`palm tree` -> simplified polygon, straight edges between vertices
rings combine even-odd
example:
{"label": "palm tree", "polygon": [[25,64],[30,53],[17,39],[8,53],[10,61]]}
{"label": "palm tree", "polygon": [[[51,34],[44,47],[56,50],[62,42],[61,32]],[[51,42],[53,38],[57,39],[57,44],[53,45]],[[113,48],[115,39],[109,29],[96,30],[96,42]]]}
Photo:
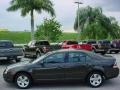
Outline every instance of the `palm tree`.
{"label": "palm tree", "polygon": [[[113,26],[112,23],[114,21],[110,20],[110,18],[105,16],[103,13],[101,8],[97,7],[98,8],[93,8],[89,6],[88,7],[80,8],[77,13],[79,12],[79,23],[81,32],[81,36],[82,36],[93,39],[99,39],[99,38],[103,39],[108,37],[108,35],[113,36],[111,37],[115,38],[117,37],[115,33],[115,31],[112,26]],[[74,28],[77,32],[78,28],[78,15],[75,20],[74,27]]]}
{"label": "palm tree", "polygon": [[[81,8],[76,12],[79,13],[79,24],[81,28],[81,30],[85,29],[88,24],[90,24],[95,21],[97,17],[99,17],[102,13],[102,9],[100,8],[93,8],[89,6],[88,7],[82,8]],[[77,30],[78,30],[78,14],[77,14],[74,25],[74,29]]]}
{"label": "palm tree", "polygon": [[23,16],[23,17],[27,15],[28,14],[30,14],[31,18],[31,39],[34,40],[34,11],[38,11],[36,12],[41,13],[43,11],[44,11],[48,12],[51,16],[55,16],[55,12],[53,7],[53,3],[49,0],[13,0],[10,2],[11,6],[6,10],[11,11],[15,11],[20,10],[21,12],[21,16]]}

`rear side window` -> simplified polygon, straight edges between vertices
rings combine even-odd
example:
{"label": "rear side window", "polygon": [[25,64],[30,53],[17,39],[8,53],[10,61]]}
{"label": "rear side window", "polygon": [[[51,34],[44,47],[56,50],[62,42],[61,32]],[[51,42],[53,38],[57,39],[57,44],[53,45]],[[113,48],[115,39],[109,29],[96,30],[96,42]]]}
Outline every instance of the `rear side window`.
{"label": "rear side window", "polygon": [[84,53],[74,52],[70,52],[69,54],[68,61],[69,63],[78,62],[85,62],[86,58],[86,55]]}

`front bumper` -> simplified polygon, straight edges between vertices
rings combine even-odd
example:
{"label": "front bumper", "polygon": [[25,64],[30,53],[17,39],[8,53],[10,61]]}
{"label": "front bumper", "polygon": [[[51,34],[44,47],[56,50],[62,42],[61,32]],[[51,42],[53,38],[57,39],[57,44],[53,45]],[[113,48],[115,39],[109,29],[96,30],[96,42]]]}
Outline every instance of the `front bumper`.
{"label": "front bumper", "polygon": [[8,72],[6,74],[6,69],[3,73],[3,77],[5,81],[9,83],[13,82],[13,78],[12,74]]}

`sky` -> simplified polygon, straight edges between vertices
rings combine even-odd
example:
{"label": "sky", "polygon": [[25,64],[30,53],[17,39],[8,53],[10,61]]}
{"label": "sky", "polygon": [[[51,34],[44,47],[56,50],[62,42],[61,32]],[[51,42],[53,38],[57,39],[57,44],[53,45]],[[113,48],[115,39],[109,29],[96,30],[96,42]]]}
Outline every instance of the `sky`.
{"label": "sky", "polygon": [[[9,7],[10,3],[11,0],[0,0],[0,28],[4,28],[12,31],[19,31],[30,30],[30,15],[28,15],[25,17],[21,17],[20,11],[14,12],[8,12],[5,10]],[[62,25],[62,30],[65,32],[72,32],[74,31],[73,27],[75,19],[77,7],[77,5],[73,2],[78,1],[78,0],[52,0],[52,2],[53,2],[56,14],[56,18]],[[116,18],[118,22],[119,21],[120,23],[120,0],[79,0],[79,1],[83,2],[83,4],[79,6],[81,7],[85,7],[89,5],[89,6],[96,7],[102,7],[103,9],[103,13],[108,16],[112,16]],[[47,13],[43,12],[41,14],[35,13],[35,26],[36,26],[42,23],[43,19],[47,18],[51,18],[50,17]]]}

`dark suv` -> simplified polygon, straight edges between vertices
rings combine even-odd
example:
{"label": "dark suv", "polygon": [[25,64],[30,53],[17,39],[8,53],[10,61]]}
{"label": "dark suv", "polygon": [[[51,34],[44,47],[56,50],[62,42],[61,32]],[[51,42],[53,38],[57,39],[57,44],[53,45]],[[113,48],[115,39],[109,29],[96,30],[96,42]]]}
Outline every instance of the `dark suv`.
{"label": "dark suv", "polygon": [[[104,49],[109,53],[114,53],[112,52],[116,53],[119,53],[120,50],[117,48],[117,42],[113,41],[112,42],[109,40],[99,40],[98,43],[99,47],[103,48]],[[116,43],[116,47],[115,45]]]}
{"label": "dark suv", "polygon": [[63,81],[68,80],[66,81],[73,80],[83,80],[87,82],[88,84],[89,85],[93,87],[98,87],[102,85],[104,81],[105,80],[114,78],[118,76],[119,74],[119,68],[118,68],[116,63],[116,59],[110,56],[101,56],[101,55],[86,51],[78,50],[66,49],[68,50],[62,50],[50,52],[40,57],[34,61],[29,61],[23,62],[9,66],[6,68],[3,74],[4,79],[5,81],[14,83],[20,88],[25,89],[23,88],[28,88],[33,82],[44,81]]}
{"label": "dark suv", "polygon": [[113,40],[111,43],[113,48],[119,49],[120,51],[120,39],[115,39],[117,40]]}
{"label": "dark suv", "polygon": [[95,53],[99,53],[103,55],[107,53],[107,50],[104,48],[100,46],[100,43],[99,45],[97,40],[89,40],[87,41],[86,42],[86,43],[92,45],[92,48]]}

